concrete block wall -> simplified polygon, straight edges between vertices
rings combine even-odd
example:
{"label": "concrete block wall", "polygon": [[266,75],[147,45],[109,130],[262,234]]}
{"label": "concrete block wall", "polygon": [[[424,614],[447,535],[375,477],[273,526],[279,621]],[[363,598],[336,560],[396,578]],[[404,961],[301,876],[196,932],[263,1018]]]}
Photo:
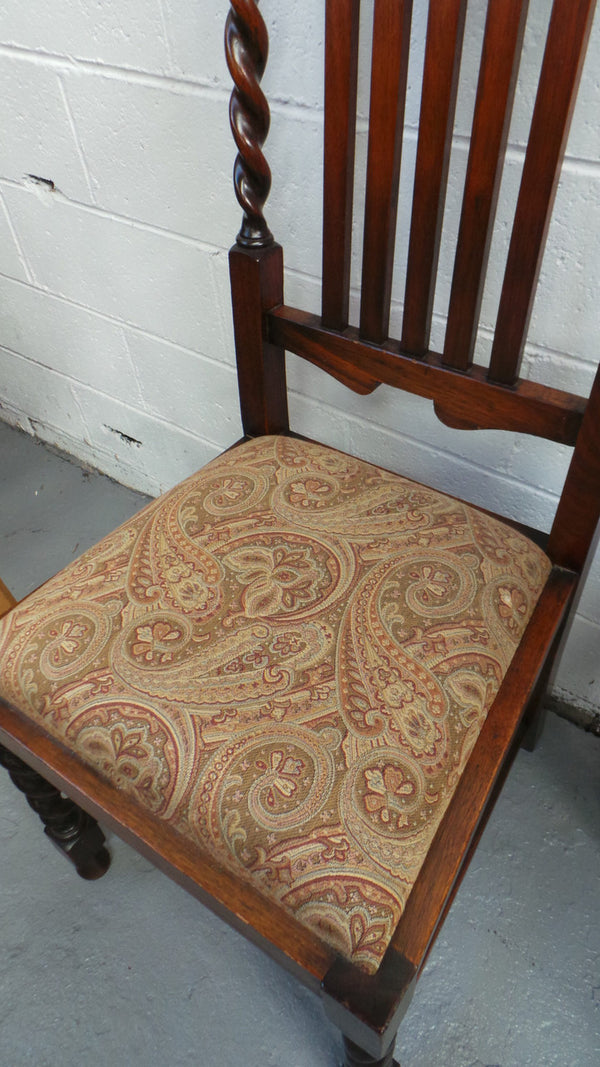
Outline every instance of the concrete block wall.
{"label": "concrete block wall", "polygon": [[[173,0],[102,1],[66,0],[51,8],[39,0],[5,0],[0,25],[3,155],[0,165],[0,416],[136,488],[155,494],[202,465],[240,435],[227,271],[227,249],[239,227],[240,213],[229,183],[234,152],[228,130],[229,80],[221,46],[227,0],[200,0],[184,8]],[[518,435],[455,432],[437,422],[428,402],[382,388],[362,399],[290,355],[291,408],[295,427],[334,445],[548,529],[569,450]],[[525,373],[588,392],[598,356],[597,288],[600,275],[600,21],[596,17],[531,326]],[[305,0],[302,5],[262,0],[261,7],[271,33],[271,57],[263,84],[271,102],[272,125],[266,151],[275,177],[266,217],[286,253],[287,300],[316,311],[319,301],[320,161],[324,0]],[[478,345],[478,359],[488,355],[508,238],[507,221],[516,196],[528,120],[551,0],[531,0],[517,109],[511,127],[507,175],[502,187]],[[556,683],[556,695],[591,713],[600,708],[600,564],[595,562]],[[457,230],[473,100],[467,81],[461,82],[432,343],[441,346],[452,270],[451,246]],[[414,52],[409,79],[405,162],[413,160],[426,6],[417,0],[413,28]],[[402,181],[392,322],[399,329],[411,186],[410,165]],[[486,4],[473,0],[469,10],[467,66],[474,68],[481,44]],[[368,73],[360,84],[357,166],[365,168]],[[362,238],[356,225],[354,281],[358,279]],[[369,30],[365,17],[362,49],[367,53]]]}

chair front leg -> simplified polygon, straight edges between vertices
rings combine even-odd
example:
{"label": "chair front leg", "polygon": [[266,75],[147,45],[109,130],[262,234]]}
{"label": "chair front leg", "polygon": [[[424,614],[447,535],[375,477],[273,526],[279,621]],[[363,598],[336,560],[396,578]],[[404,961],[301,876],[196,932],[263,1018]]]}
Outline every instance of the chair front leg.
{"label": "chair front leg", "polygon": [[389,1048],[382,1058],[376,1059],[362,1049],[344,1036],[343,1038],[345,1054],[345,1058],[343,1067],[400,1067],[400,1065],[393,1057],[395,1037]]}
{"label": "chair front leg", "polygon": [[105,846],[105,838],[96,821],[10,751],[0,745],[0,764],[6,768],[13,783],[25,796],[30,806],[41,819],[47,836],[74,865],[79,875],[88,880],[100,878],[110,866],[110,855]]}

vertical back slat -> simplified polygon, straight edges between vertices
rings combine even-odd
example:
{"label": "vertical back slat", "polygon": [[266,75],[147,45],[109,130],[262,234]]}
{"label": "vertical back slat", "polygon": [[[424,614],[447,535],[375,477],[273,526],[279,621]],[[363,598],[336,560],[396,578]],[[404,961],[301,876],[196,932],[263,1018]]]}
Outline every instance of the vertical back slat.
{"label": "vertical back slat", "polygon": [[472,361],[491,236],[520,55],[527,9],[527,0],[505,0],[489,3],[484,39],[467,172],[454,269],[443,358],[446,364],[465,371]]}
{"label": "vertical back slat", "polygon": [[375,343],[382,343],[388,335],[399,177],[410,39],[412,0],[375,0],[366,194],[360,325],[361,337]]}
{"label": "vertical back slat", "polygon": [[512,233],[501,297],[490,364],[490,376],[494,381],[511,384],[518,375],[557,184],[596,0],[555,0],[551,17]]}
{"label": "vertical back slat", "polygon": [[349,297],[356,116],[356,105],[360,0],[327,0],[326,10],[325,64],[324,176],[322,317],[324,325],[333,329],[342,329],[347,325]]}
{"label": "vertical back slat", "polygon": [[428,348],[451,143],[467,0],[438,0],[430,5],[424,67],[411,225],[405,294],[402,340],[403,347],[416,354],[423,354]]}

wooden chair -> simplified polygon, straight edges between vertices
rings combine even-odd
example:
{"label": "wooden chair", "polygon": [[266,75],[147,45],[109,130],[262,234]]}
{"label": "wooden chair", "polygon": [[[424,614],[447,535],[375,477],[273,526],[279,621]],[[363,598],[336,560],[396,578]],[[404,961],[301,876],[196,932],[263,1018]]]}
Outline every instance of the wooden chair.
{"label": "wooden chair", "polygon": [[[443,353],[430,351],[429,335],[467,0],[438,0],[429,11],[401,340],[388,337],[411,10],[411,0],[375,0],[360,324],[348,325],[360,0],[327,0],[322,316],[284,304],[282,254],[263,217],[271,177],[262,150],[270,118],[260,84],[267,53],[267,33],[254,0],[232,0],[225,43],[232,78],[231,123],[238,149],[234,184],[245,216],[230,263],[244,442],[140,514],[20,605],[1,587],[0,759],[82,877],[98,877],[110,863],[98,817],[322,995],[325,1010],[344,1035],[346,1065],[391,1066],[398,1024],[519,744],[539,730],[541,699],[593,541],[600,510],[600,379],[597,375],[589,400],[518,376],[551,209],[593,11],[593,0],[554,0],[488,368],[472,362],[482,292],[527,8],[526,0],[494,0],[488,10]],[[545,554],[516,525],[290,434],[283,351],[295,352],[363,395],[383,382],[430,399],[440,420],[459,430],[493,428],[524,432],[574,447],[573,455],[550,535],[531,534]]]}

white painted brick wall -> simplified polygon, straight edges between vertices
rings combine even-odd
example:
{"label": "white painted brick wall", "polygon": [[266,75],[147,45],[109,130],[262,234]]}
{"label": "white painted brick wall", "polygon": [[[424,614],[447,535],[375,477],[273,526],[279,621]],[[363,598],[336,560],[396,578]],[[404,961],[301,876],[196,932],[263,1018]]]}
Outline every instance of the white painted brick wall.
{"label": "white painted brick wall", "polygon": [[[227,125],[229,81],[221,45],[227,0],[200,0],[183,8],[176,0],[63,0],[52,8],[38,0],[3,0],[0,24],[0,78],[3,154],[0,169],[0,415],[140,489],[155,494],[199,466],[240,435],[227,274],[227,252],[241,217],[229,183],[234,152]],[[488,506],[500,507],[532,524],[549,527],[570,450],[517,435],[454,433],[435,420],[428,402],[383,388],[361,399],[310,366],[290,356],[291,407],[297,429]],[[600,204],[600,21],[596,17],[524,362],[527,374],[542,380],[549,371],[557,385],[588,391],[597,359]],[[275,177],[266,217],[286,252],[287,300],[317,311],[319,302],[320,164],[322,121],[323,0],[261,0],[271,35],[271,59],[263,82],[273,111],[267,151]],[[511,124],[508,171],[502,187],[478,345],[479,359],[488,354],[507,244],[507,221],[517,193],[522,151],[551,0],[532,0],[520,79],[521,101]],[[600,563],[594,565],[557,682],[559,694],[591,709],[600,706],[600,675],[597,670],[600,629]],[[473,96],[461,82],[432,342],[442,344]],[[409,84],[405,156],[392,322],[399,329],[409,213],[425,7],[416,3]],[[468,68],[476,65],[486,5],[473,2],[468,17]],[[365,166],[368,74],[359,85],[358,168]],[[362,238],[356,226],[353,278],[357,281]],[[369,36],[367,2],[360,48],[366,56]]]}

